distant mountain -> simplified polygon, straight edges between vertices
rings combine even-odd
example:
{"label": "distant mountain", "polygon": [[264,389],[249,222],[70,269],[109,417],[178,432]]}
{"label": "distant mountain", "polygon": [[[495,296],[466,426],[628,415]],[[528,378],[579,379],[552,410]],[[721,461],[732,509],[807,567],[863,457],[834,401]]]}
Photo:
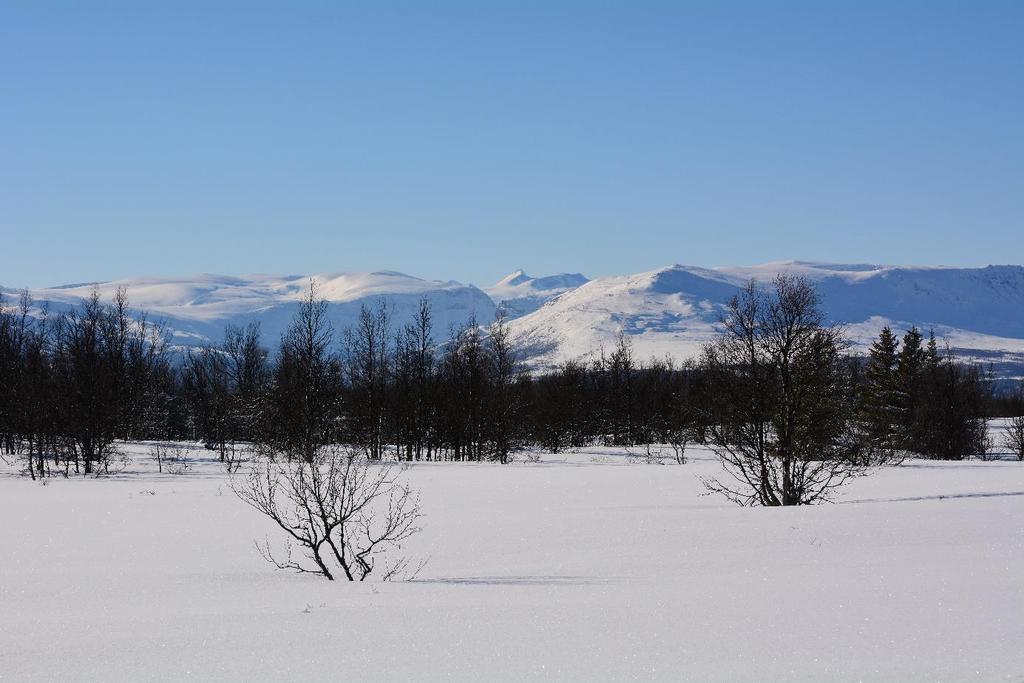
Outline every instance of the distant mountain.
{"label": "distant mountain", "polygon": [[38,305],[47,304],[51,310],[61,310],[80,301],[97,288],[104,299],[109,301],[119,287],[125,288],[132,309],[146,311],[150,318],[165,321],[175,345],[192,346],[222,338],[224,327],[230,324],[244,325],[251,321],[259,321],[266,345],[274,345],[287,327],[312,279],[317,285],[319,295],[329,300],[329,318],[338,332],[354,325],[361,305],[373,306],[383,298],[393,310],[396,324],[401,325],[410,320],[422,297],[432,304],[435,338],[446,338],[451,327],[464,325],[472,316],[481,321],[490,321],[495,316],[495,304],[481,289],[455,282],[428,281],[392,271],[331,273],[308,276],[282,276],[256,275],[241,277],[202,275],[185,278],[142,278],[39,289],[30,292]]}
{"label": "distant mountain", "polygon": [[523,270],[517,270],[485,290],[495,303],[502,307],[510,317],[519,317],[533,312],[553,298],[588,282],[587,278],[578,273],[565,273],[537,278],[530,277]]}
{"label": "distant mountain", "polygon": [[[513,329],[546,351],[538,362],[545,366],[572,358],[586,358],[602,347],[610,348],[620,330],[632,338],[637,358],[668,354],[679,358],[692,357],[713,334],[725,303],[751,278],[765,283],[781,272],[801,274],[817,284],[824,308],[834,322],[842,323],[862,350],[886,323],[899,332],[912,326],[933,330],[965,355],[994,363],[1000,374],[1024,374],[1024,266],[990,266],[982,268],[921,267],[815,263],[791,261],[747,267],[703,268],[675,265],[643,273],[590,280],[575,272],[534,278],[518,270],[485,290],[452,281],[429,281],[390,271],[329,273],[312,276],[322,295],[330,301],[330,318],[338,331],[352,325],[362,304],[373,305],[382,298],[394,309],[396,326],[409,319],[423,296],[432,304],[436,339],[444,339],[450,330],[474,317],[483,324],[492,320],[499,305],[507,311]],[[57,312],[82,300],[96,287],[108,301],[118,287],[126,288],[132,308],[166,322],[176,345],[189,346],[221,338],[225,325],[260,321],[266,343],[273,346],[286,327],[309,284],[310,276],[257,275],[242,277],[201,275],[187,278],[143,278],[38,289],[31,292],[37,302]],[[15,294],[6,289],[8,301]]]}
{"label": "distant mountain", "polygon": [[912,267],[782,262],[752,267],[727,267],[708,269],[675,265],[644,273],[596,279],[555,298],[537,310],[512,322],[515,331],[546,335],[557,340],[557,349],[546,358],[549,363],[588,356],[601,347],[610,347],[620,330],[631,336],[638,358],[671,354],[677,357],[692,357],[713,334],[724,305],[751,278],[767,283],[780,272],[800,274],[816,283],[822,298],[822,305],[832,321],[847,325],[849,333],[862,350],[886,323],[900,332],[914,324],[926,330],[933,329],[966,355],[1007,367],[1024,365],[1024,266],[990,266],[983,268]]}

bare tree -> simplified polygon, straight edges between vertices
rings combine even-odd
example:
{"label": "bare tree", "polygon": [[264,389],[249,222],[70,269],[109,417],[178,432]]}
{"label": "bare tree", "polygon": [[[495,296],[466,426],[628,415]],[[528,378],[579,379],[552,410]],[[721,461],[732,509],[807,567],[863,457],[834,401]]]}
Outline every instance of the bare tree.
{"label": "bare tree", "polygon": [[315,282],[311,281],[307,295],[300,301],[293,321],[281,340],[277,361],[272,374],[265,426],[258,438],[261,449],[272,455],[284,454],[289,460],[297,458],[313,463],[319,450],[339,440],[342,391],[342,372],[340,360],[333,350],[334,332],[327,315],[328,303],[318,295]]}
{"label": "bare tree", "polygon": [[615,348],[608,358],[606,367],[608,378],[608,415],[611,432],[611,445],[631,445],[635,443],[634,424],[634,386],[636,367],[632,350],[632,338],[621,329],[617,335]]}
{"label": "bare tree", "polygon": [[803,278],[780,274],[769,293],[752,282],[729,303],[720,336],[704,348],[702,365],[715,389],[708,422],[708,442],[720,458],[729,479],[706,479],[706,486],[741,504],[771,506],[809,504],[827,499],[832,491],[862,471],[861,444],[853,427],[853,400],[847,368],[840,355],[846,344],[840,328],[825,325],[815,288]]}
{"label": "bare tree", "polygon": [[162,327],[148,323],[144,314],[130,315],[124,289],[117,291],[111,305],[104,305],[97,290],[78,308],[67,312],[59,318],[55,329],[51,361],[61,446],[65,453],[65,470],[73,463],[76,470],[88,474],[108,470],[118,456],[115,439],[124,438],[154,420],[152,413],[165,396],[158,380],[167,372],[166,337]]}
{"label": "bare tree", "polygon": [[33,478],[45,476],[48,470],[45,458],[48,450],[52,452],[55,432],[55,397],[52,389],[53,381],[48,352],[51,343],[50,328],[45,307],[39,319],[31,314],[32,300],[26,289],[22,294],[15,310],[6,308],[0,295],[0,387],[4,387],[0,394],[0,457],[17,455],[23,458],[25,471]]}
{"label": "bare tree", "polygon": [[528,377],[524,372],[516,344],[503,313],[500,309],[493,323],[489,328],[485,346],[489,363],[488,370],[490,389],[487,422],[487,431],[491,445],[492,457],[504,464],[509,463],[511,454],[522,447],[521,436],[524,407],[523,392],[521,384]]}
{"label": "bare tree", "polygon": [[353,422],[351,431],[353,440],[363,448],[368,457],[374,460],[382,459],[386,446],[387,391],[392,375],[392,357],[390,339],[392,311],[383,298],[373,309],[361,305],[356,328],[346,331],[345,338],[349,382],[351,387]]}
{"label": "bare tree", "polygon": [[223,343],[216,347],[207,345],[198,351],[189,353],[182,371],[183,386],[196,426],[207,443],[216,446],[221,460],[231,474],[242,462],[240,441],[254,442],[262,432],[263,403],[267,378],[267,352],[260,346],[259,324],[252,323],[245,329],[233,326],[226,328]]}
{"label": "bare tree", "polygon": [[221,461],[225,461],[229,443],[233,441],[234,435],[230,418],[231,391],[230,378],[225,356],[220,349],[211,345],[206,345],[197,351],[189,351],[182,372],[184,391],[187,396],[198,431],[206,443],[217,448]]}
{"label": "bare tree", "polygon": [[[264,459],[254,463],[247,477],[238,476],[232,483],[233,490],[240,499],[272,520],[287,536],[283,554],[273,551],[269,540],[257,546],[263,557],[279,568],[321,575],[330,580],[342,575],[350,581],[363,581],[378,568],[378,561],[383,559],[378,574],[386,581],[409,569],[408,560],[401,557],[388,562],[386,556],[421,529],[418,525],[421,516],[418,495],[401,480],[401,466],[386,463],[372,464],[355,451],[324,448],[311,460],[301,459],[291,461]],[[293,548],[297,545],[304,558],[295,558]]]}

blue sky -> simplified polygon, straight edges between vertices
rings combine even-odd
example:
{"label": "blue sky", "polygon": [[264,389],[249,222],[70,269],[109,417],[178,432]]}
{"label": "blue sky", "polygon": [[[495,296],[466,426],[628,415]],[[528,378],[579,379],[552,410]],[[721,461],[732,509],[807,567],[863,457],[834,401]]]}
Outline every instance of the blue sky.
{"label": "blue sky", "polygon": [[591,276],[635,272],[674,262],[707,266],[789,259],[978,265],[1024,262],[1024,2],[499,2],[53,3],[0,1],[0,246],[0,284],[35,286],[146,274],[309,272],[386,268],[486,285],[517,267],[537,275],[579,270]]}

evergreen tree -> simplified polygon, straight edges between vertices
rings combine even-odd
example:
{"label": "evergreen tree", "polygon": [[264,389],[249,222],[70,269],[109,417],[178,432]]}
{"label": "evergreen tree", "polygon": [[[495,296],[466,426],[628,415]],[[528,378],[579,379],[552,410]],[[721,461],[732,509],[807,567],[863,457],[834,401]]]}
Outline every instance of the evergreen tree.
{"label": "evergreen tree", "polygon": [[897,360],[897,402],[896,441],[901,448],[920,453],[920,436],[918,414],[922,381],[927,355],[922,345],[923,338],[917,327],[912,327],[904,336]]}
{"label": "evergreen tree", "polygon": [[940,364],[941,358],[934,330],[930,330],[929,337],[925,352],[925,369],[930,372],[936,370]]}
{"label": "evergreen tree", "polygon": [[874,449],[890,450],[896,447],[899,427],[901,419],[901,399],[899,363],[897,353],[898,341],[887,325],[882,329],[878,338],[871,346],[864,373],[860,401],[860,419],[864,426],[869,442]]}
{"label": "evergreen tree", "polygon": [[959,460],[986,453],[991,445],[988,440],[986,412],[991,395],[991,381],[979,367],[958,362],[953,351],[947,348],[945,357],[937,357],[935,362],[927,360],[921,391],[921,400],[917,413],[917,451],[930,459]]}

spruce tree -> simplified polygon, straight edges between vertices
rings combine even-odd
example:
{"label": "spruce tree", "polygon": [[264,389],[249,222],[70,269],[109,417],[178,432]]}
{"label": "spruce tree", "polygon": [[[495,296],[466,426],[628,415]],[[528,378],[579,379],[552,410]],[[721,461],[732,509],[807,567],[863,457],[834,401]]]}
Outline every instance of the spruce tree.
{"label": "spruce tree", "polygon": [[931,330],[925,353],[925,364],[928,371],[935,371],[939,366],[941,359],[934,330]]}
{"label": "spruce tree", "polygon": [[958,362],[952,350],[948,346],[944,357],[937,355],[933,366],[930,356],[925,364],[926,370],[922,381],[921,400],[918,412],[918,452],[929,458],[949,460],[961,460],[974,455],[984,455],[990,448],[987,432],[986,408],[991,396],[991,378],[978,366]]}
{"label": "spruce tree", "polygon": [[870,347],[868,360],[865,368],[861,399],[861,420],[864,425],[869,442],[875,450],[892,450],[897,446],[896,439],[901,417],[901,397],[897,350],[899,343],[887,325],[882,329],[878,338]]}
{"label": "spruce tree", "polygon": [[923,338],[919,330],[914,326],[904,336],[897,360],[897,396],[898,416],[896,437],[901,448],[920,453],[920,435],[918,429],[918,417],[922,382],[927,354],[922,344]]}

